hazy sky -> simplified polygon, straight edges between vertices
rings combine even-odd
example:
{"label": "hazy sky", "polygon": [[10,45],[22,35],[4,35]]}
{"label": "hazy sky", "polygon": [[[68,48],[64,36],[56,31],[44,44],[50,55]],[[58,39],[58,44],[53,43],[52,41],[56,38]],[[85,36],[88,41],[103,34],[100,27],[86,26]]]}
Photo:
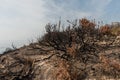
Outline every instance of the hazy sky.
{"label": "hazy sky", "polygon": [[11,46],[12,42],[15,46],[20,46],[24,44],[30,42],[28,41],[34,39],[38,36],[44,33],[44,27],[46,23],[51,22],[57,22],[61,16],[62,20],[73,19],[78,19],[83,17],[94,18],[105,21],[106,22],[116,21],[120,21],[120,4],[119,6],[120,0],[0,0],[0,50],[2,50],[6,48],[7,47]]}

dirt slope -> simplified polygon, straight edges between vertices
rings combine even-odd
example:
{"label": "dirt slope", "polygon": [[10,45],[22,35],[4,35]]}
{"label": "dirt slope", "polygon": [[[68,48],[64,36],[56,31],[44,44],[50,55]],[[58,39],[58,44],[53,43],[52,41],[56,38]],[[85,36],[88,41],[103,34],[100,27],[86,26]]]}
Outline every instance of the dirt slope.
{"label": "dirt slope", "polygon": [[63,52],[55,49],[51,47],[39,45],[36,43],[33,44],[28,46],[25,46],[14,51],[4,54],[3,53],[0,57],[0,80],[74,80],[94,79],[99,80],[97,79],[103,80],[103,78],[120,78],[120,48],[118,47],[107,48],[106,50],[99,52],[97,56],[91,55],[85,56],[88,58],[87,62],[83,62],[80,58],[73,58],[69,56]]}

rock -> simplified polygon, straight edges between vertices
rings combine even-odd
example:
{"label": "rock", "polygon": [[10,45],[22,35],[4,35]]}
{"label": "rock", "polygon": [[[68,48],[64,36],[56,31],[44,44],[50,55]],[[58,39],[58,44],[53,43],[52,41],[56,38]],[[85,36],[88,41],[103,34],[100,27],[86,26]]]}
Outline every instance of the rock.
{"label": "rock", "polygon": [[117,36],[113,43],[114,46],[119,46],[120,44],[120,36]]}
{"label": "rock", "polygon": [[0,64],[0,69],[5,68],[4,65]]}
{"label": "rock", "polygon": [[[115,47],[115,50],[114,48],[106,50],[104,49],[106,51],[98,50],[101,52],[89,53],[91,52],[85,53],[83,52],[81,55],[83,56],[71,57],[70,57],[69,53],[66,53],[62,51],[54,49],[54,48],[46,46],[41,45],[38,47],[37,45],[37,49],[27,49],[31,46],[27,46],[5,54],[0,55],[0,80],[76,80],[95,79],[97,80],[102,78],[102,76],[104,76],[106,77],[107,72],[110,77],[111,76],[114,77],[119,77],[120,72],[118,71],[120,68],[118,64],[120,64],[120,60],[119,57],[120,51],[119,47]],[[102,67],[104,61],[100,57],[100,55],[102,55],[112,60],[111,62],[113,61],[117,61],[113,63],[111,63],[114,70],[112,70],[111,66],[108,65],[106,70],[106,67]],[[110,73],[114,73],[116,75],[111,75]],[[31,44],[34,46],[37,44]],[[102,73],[106,72],[105,74]],[[116,69],[114,69],[114,68],[118,68]],[[86,62],[83,61],[85,60]],[[108,62],[104,63],[105,64]],[[114,72],[116,71],[117,73]],[[109,70],[110,68],[110,72]],[[115,65],[117,66],[114,66]]]}

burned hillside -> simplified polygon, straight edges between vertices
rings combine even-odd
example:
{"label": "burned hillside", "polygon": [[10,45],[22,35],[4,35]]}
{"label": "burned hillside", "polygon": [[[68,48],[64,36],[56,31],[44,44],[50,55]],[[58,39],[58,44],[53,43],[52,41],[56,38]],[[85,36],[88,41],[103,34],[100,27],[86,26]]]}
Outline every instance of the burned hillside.
{"label": "burned hillside", "polygon": [[68,24],[67,28],[61,25],[61,21],[60,20],[58,24],[50,24],[50,23],[45,26],[46,32],[46,33],[43,37],[36,39],[39,40],[35,43],[30,44],[17,49],[12,49],[8,50],[1,55],[0,56],[0,80],[81,80],[94,79],[98,80],[115,79],[120,79],[120,40],[119,31],[117,32],[116,33],[114,29],[115,27],[116,26],[112,27],[108,25],[103,25],[97,28],[97,24],[93,21],[83,18],[83,19],[72,21],[67,20]]}

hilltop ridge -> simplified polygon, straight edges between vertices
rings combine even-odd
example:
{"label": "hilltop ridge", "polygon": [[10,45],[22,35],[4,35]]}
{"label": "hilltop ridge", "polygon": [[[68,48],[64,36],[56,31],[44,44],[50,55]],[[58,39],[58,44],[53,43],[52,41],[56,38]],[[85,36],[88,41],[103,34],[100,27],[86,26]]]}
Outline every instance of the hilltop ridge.
{"label": "hilltop ridge", "polygon": [[76,20],[72,22],[68,21],[69,25],[66,29],[62,28],[61,23],[59,20],[59,24],[47,24],[45,28],[46,28],[46,33],[43,37],[39,38],[37,42],[33,43],[30,44],[17,49],[12,49],[8,50],[2,54],[0,56],[0,80],[85,80],[92,79],[101,80],[116,79],[120,79],[120,40],[119,31],[115,32],[114,28],[107,26],[109,25],[104,25],[99,28],[96,28],[96,23],[93,22],[87,19],[83,18],[78,21]]}

